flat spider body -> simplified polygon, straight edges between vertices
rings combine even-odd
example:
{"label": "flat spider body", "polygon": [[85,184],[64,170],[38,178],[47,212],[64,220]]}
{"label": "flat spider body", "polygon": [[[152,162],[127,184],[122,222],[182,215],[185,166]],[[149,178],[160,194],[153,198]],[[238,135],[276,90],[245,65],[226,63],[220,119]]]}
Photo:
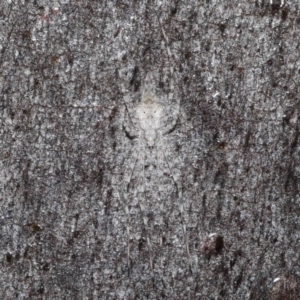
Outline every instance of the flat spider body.
{"label": "flat spider body", "polygon": [[162,103],[158,100],[153,92],[152,82],[148,82],[152,79],[152,76],[149,72],[146,78],[145,87],[141,102],[137,105],[136,109],[136,113],[135,117],[140,131],[141,131],[142,135],[140,138],[144,139],[147,143],[149,147],[153,147],[160,139],[160,132],[159,132],[162,127],[163,123],[163,117],[164,107]]}

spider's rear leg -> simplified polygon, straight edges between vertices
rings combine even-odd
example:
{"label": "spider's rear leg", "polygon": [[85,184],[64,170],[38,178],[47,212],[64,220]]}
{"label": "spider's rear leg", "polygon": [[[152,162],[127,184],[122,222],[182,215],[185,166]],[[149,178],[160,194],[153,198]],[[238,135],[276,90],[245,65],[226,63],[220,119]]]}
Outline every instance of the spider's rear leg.
{"label": "spider's rear leg", "polygon": [[153,264],[152,249],[151,242],[149,234],[148,225],[148,219],[146,215],[144,202],[145,182],[145,148],[144,150],[145,145],[142,143],[140,143],[139,158],[139,174],[138,195],[139,204],[141,211],[142,217],[146,232],[147,236],[147,248],[148,246],[150,265],[151,271],[153,274]]}
{"label": "spider's rear leg", "polygon": [[185,243],[188,259],[190,270],[192,269],[191,267],[191,263],[189,247],[189,242],[187,233],[186,228],[186,223],[184,217],[184,206],[182,192],[182,184],[180,180],[179,179],[179,175],[174,172],[173,169],[173,163],[168,159],[167,155],[167,151],[162,145],[162,151],[168,167],[170,174],[175,185],[177,189],[179,206],[180,217],[184,235]]}
{"label": "spider's rear leg", "polygon": [[126,226],[127,236],[127,262],[129,270],[130,268],[130,218],[129,203],[129,199],[128,194],[130,183],[132,178],[139,153],[138,145],[136,145],[135,147],[134,145],[132,152],[132,156],[129,160],[127,168],[125,171],[124,180],[124,185],[123,190],[125,210],[127,215],[127,222]]}
{"label": "spider's rear leg", "polygon": [[162,242],[164,234],[163,229],[162,230],[164,223],[163,217],[164,209],[164,201],[162,197],[163,189],[164,191],[163,180],[163,151],[160,146],[159,144],[157,147],[157,169],[159,185],[158,188],[158,192],[160,207],[159,224],[160,232],[159,243],[160,241],[160,246],[162,246]]}

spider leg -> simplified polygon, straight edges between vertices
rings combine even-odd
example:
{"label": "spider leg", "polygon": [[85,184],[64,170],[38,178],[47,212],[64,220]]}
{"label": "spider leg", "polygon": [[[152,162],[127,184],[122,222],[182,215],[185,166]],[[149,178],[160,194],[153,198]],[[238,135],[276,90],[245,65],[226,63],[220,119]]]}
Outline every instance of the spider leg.
{"label": "spider leg", "polygon": [[[161,195],[162,195],[163,189],[164,189],[162,180],[163,174],[163,151],[161,148],[161,141],[157,146],[157,159],[158,179],[159,183],[158,192],[160,205],[160,209],[159,222],[160,229],[162,232],[163,224],[164,202]],[[160,246],[162,246],[163,231],[162,233],[161,231],[160,240]]]}
{"label": "spider leg", "polygon": [[[164,135],[171,131],[175,126],[179,115],[180,107],[180,97],[177,97],[177,98],[174,109],[172,111],[172,118],[171,122],[168,122],[168,115],[167,113],[164,117],[163,124],[167,125],[163,127],[162,134]],[[173,75],[171,75],[170,89],[169,98],[169,104],[171,104],[173,100],[174,90],[174,84]],[[170,68],[173,70],[173,67]]]}
{"label": "spider leg", "polygon": [[128,98],[129,98],[128,96],[124,96],[123,98],[125,107],[125,109],[127,112],[128,118],[123,118],[125,119],[123,123],[124,128],[126,133],[129,138],[134,138],[138,137],[139,134],[137,129],[135,128],[138,128],[137,123],[137,122],[133,116],[134,116],[134,112],[132,108],[128,105],[129,103]]}
{"label": "spider leg", "polygon": [[[130,100],[129,102],[130,97],[127,95],[126,95],[128,91],[126,89],[122,80],[120,80],[121,82],[120,87],[121,85],[121,92],[123,96],[123,101],[125,108],[126,113],[127,111],[128,119],[125,118],[123,124],[126,134],[130,137],[135,138],[133,137],[138,137],[138,132],[137,128],[138,128],[136,119],[134,117],[134,112],[131,106],[130,105]],[[120,79],[122,77],[121,72],[122,71],[119,71],[119,75]],[[128,121],[129,118],[129,123]]]}
{"label": "spider leg", "polygon": [[153,274],[153,264],[152,249],[151,242],[149,234],[148,225],[148,221],[145,210],[144,202],[145,182],[145,148],[144,150],[145,145],[142,143],[140,143],[139,160],[139,175],[140,175],[139,179],[138,190],[138,195],[139,205],[141,210],[143,222],[146,230],[147,238],[147,245],[149,253],[150,265],[151,271]]}
{"label": "spider leg", "polygon": [[[167,50],[170,66],[170,88],[168,100],[169,105],[171,105],[173,101],[174,89],[174,68],[173,66],[175,65],[173,57],[171,51],[169,47],[169,41],[167,36],[162,25],[159,16],[158,19],[162,32],[165,41],[164,43]],[[172,121],[168,124],[167,119],[168,115],[164,121],[164,124],[167,124],[163,129],[163,135],[167,133],[173,129],[177,121],[179,115],[180,105],[180,97],[176,97],[176,101],[174,104],[175,107],[173,112]]]}
{"label": "spider leg", "polygon": [[138,157],[138,151],[136,151],[137,146],[135,146],[132,151],[132,156],[130,161],[129,161],[127,170],[125,170],[124,183],[123,193],[124,197],[125,210],[127,215],[127,222],[126,226],[127,236],[127,260],[129,270],[130,268],[130,217],[129,204],[129,200],[128,193],[130,184],[134,171],[135,167]]}
{"label": "spider leg", "polygon": [[173,170],[173,165],[167,156],[167,151],[162,144],[161,148],[169,170],[170,174],[175,185],[177,189],[179,202],[180,219],[181,219],[182,226],[185,239],[186,249],[190,268],[191,268],[191,264],[189,246],[188,236],[186,230],[186,223],[184,217],[184,206],[182,194],[182,184],[179,178],[178,174],[176,174]]}

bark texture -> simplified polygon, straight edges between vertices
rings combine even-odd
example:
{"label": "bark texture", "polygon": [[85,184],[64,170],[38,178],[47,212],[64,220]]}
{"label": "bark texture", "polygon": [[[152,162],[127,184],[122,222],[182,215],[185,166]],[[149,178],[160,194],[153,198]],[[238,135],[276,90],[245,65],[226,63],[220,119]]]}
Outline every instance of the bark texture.
{"label": "bark texture", "polygon": [[[0,218],[0,299],[300,299],[300,211],[299,190],[300,168],[299,147],[300,7],[297,1],[199,0],[181,1],[82,1],[2,0],[0,10]],[[138,103],[146,74],[152,70],[159,97],[166,106],[170,86],[169,61],[157,15],[166,33],[174,59],[175,87],[174,98],[181,100],[180,114],[175,128],[164,139],[175,172],[179,172],[183,188],[184,211],[192,268],[189,268],[175,185],[166,170],[162,179],[157,177],[157,158],[146,148],[145,205],[149,225],[145,228],[136,195],[140,175],[135,171],[130,186],[130,219],[125,213],[122,188],[135,143],[124,134],[123,122],[129,119],[124,103],[124,95],[131,109]],[[148,234],[151,238],[154,270],[151,274],[146,238]],[[127,221],[130,225],[130,268],[127,264]],[[159,226],[160,203],[165,205],[163,212],[163,226]],[[160,184],[164,187],[160,199],[157,191]],[[163,231],[163,244],[158,242]]]}

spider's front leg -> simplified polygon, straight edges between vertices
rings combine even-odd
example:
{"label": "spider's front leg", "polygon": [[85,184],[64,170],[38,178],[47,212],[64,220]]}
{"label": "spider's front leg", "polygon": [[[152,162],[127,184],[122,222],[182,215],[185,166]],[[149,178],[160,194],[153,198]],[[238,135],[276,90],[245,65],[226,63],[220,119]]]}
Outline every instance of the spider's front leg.
{"label": "spider's front leg", "polygon": [[170,118],[167,112],[163,118],[162,122],[164,125],[162,129],[162,135],[165,135],[169,133],[175,126],[177,122],[179,114],[179,105],[176,105],[174,111],[172,113],[171,121],[168,119]]}
{"label": "spider's front leg", "polygon": [[[170,81],[170,85],[168,97],[168,107],[164,108],[167,110],[162,121],[164,125],[162,129],[162,135],[164,135],[170,132],[175,126],[177,122],[179,116],[180,108],[180,97],[175,98],[175,103],[173,103],[174,101],[174,70],[172,66],[170,68],[170,75],[171,77]],[[171,119],[170,116],[169,111],[171,111]],[[171,108],[170,110],[170,106],[174,106]],[[172,120],[170,122],[169,118],[170,119]],[[170,51],[169,49],[168,52]]]}
{"label": "spider's front leg", "polygon": [[[130,103],[130,96],[127,95],[128,92],[125,87],[121,80],[120,88],[121,87],[122,98],[124,105],[125,109],[125,113],[123,122],[123,126],[126,134],[130,139],[137,138],[139,135],[138,126],[137,121],[135,117],[135,112]],[[120,70],[119,72],[119,78],[123,77],[122,76]]]}
{"label": "spider's front leg", "polygon": [[[162,32],[164,40],[164,44],[166,48],[169,60],[170,66],[170,87],[168,100],[168,104],[169,106],[173,104],[174,99],[174,92],[175,88],[174,81],[174,68],[175,62],[171,51],[169,45],[169,41],[161,22],[160,18],[158,16],[158,19]],[[162,132],[163,136],[164,135],[171,131],[175,126],[179,115],[180,107],[180,97],[177,97],[174,104],[174,109],[172,113],[172,119],[170,123],[168,119],[169,118],[168,114],[165,114],[165,116],[163,120],[164,126]]]}
{"label": "spider's front leg", "polygon": [[128,102],[129,97],[126,95],[127,96],[123,96],[123,99],[125,107],[125,114],[123,123],[123,127],[125,131],[126,136],[131,139],[138,138],[139,136],[139,132],[137,122],[134,116],[135,114],[134,110],[130,107],[129,100]]}

